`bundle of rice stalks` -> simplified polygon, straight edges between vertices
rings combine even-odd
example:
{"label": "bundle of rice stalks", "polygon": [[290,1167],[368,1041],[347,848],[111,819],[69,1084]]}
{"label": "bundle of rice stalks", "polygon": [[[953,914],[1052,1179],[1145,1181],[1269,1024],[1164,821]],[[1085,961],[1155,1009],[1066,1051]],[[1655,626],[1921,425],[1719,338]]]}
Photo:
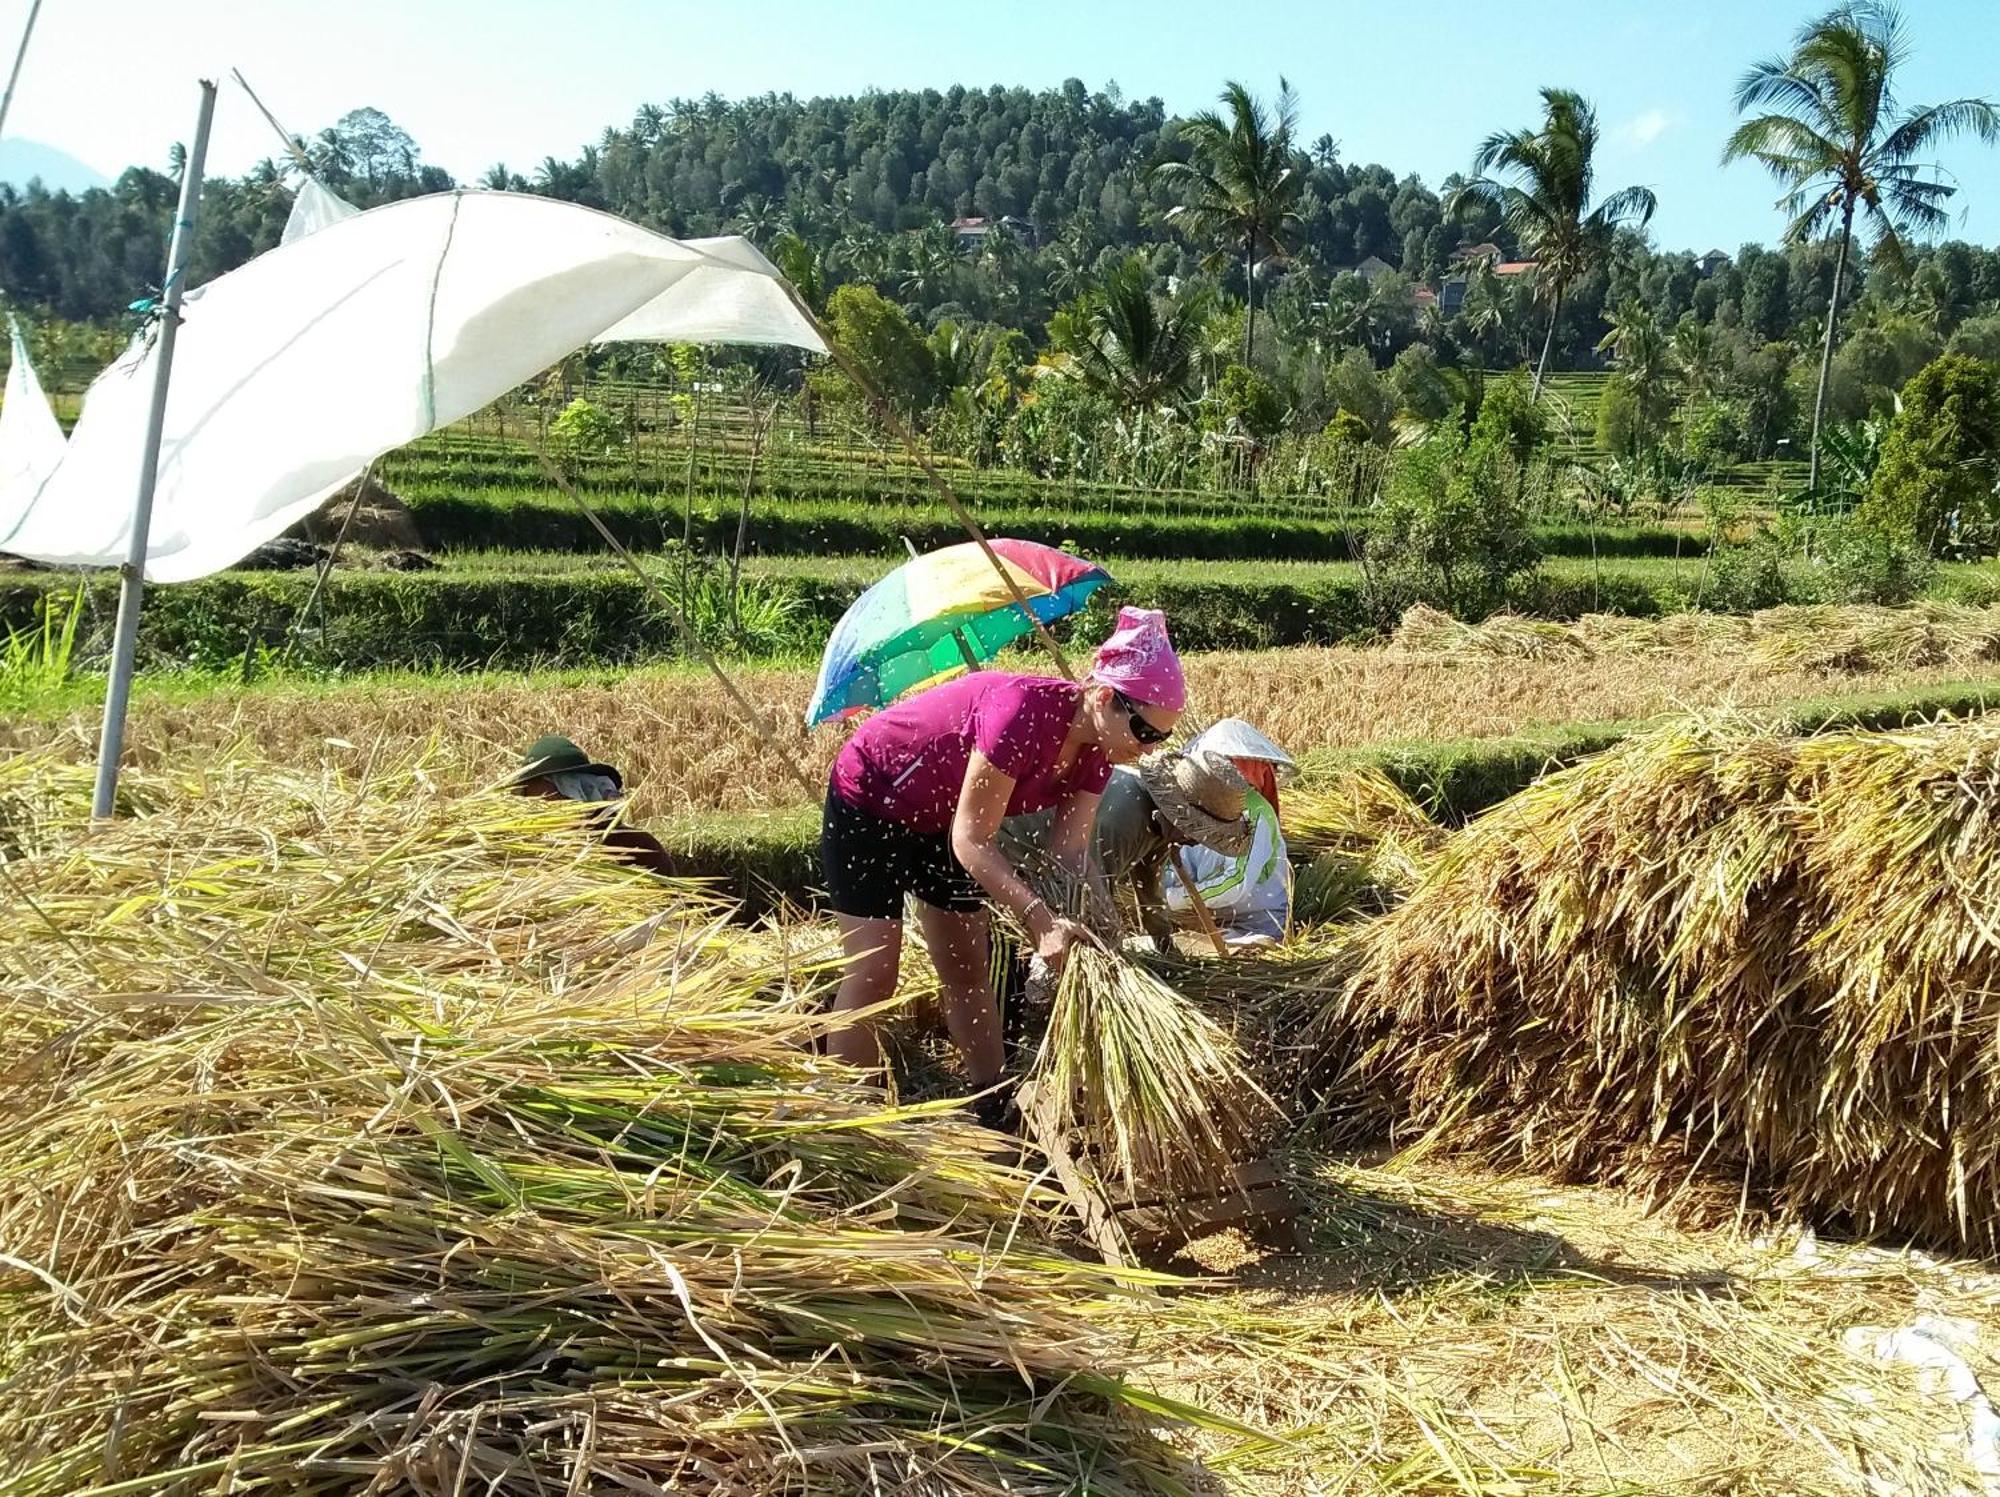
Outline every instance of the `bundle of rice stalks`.
{"label": "bundle of rice stalks", "polygon": [[1691,719],[1540,781],[1455,837],[1420,890],[1356,940],[1357,974],[1333,1007],[1338,1034],[1373,1038],[1358,1078],[1414,1126],[1509,1159],[1570,1174],[1619,1175],[1675,1191],[1715,1175],[1769,1188],[1777,1204],[1872,1231],[1905,1231],[1990,1253],[2000,1246],[2000,1071],[1993,1044],[2000,1013],[2000,725],[1983,719],[1914,731],[1781,738],[1737,721]]}
{"label": "bundle of rice stalks", "polygon": [[1047,1123],[1096,1151],[1102,1167],[1132,1193],[1157,1192],[1168,1197],[1212,1194],[1234,1164],[1255,1157],[1268,1145],[1282,1117],[1273,1101],[1252,1078],[1234,1042],[1215,1022],[1148,968],[1094,944],[1073,947],[1064,964],[1047,1033],[1027,1077],[1048,1105]]}
{"label": "bundle of rice stalks", "polygon": [[1587,659],[1595,652],[1573,629],[1562,624],[1509,613],[1495,614],[1480,622],[1468,623],[1427,605],[1417,604],[1405,611],[1389,642],[1390,651],[1407,656],[1474,654],[1523,659]]}
{"label": "bundle of rice stalks", "polygon": [[1290,1119],[1326,1102],[1318,1083],[1327,1072],[1329,1057],[1315,1021],[1324,1008],[1326,993],[1344,981],[1353,963],[1348,951],[1353,927],[1297,930],[1280,946],[1239,951],[1228,961],[1138,952],[1132,958],[1189,1001],[1227,1036],[1258,1085]]}
{"label": "bundle of rice stalks", "polygon": [[1637,618],[1625,615],[1591,614],[1579,618],[1571,627],[1581,641],[1600,654],[1682,654],[1694,651],[1726,656],[1747,648],[1752,637],[1752,616],[1697,611],[1668,614],[1658,618]]}
{"label": "bundle of rice stalks", "polygon": [[1292,857],[1310,860],[1295,889],[1295,908],[1304,919],[1329,918],[1372,896],[1379,905],[1391,903],[1417,885],[1446,834],[1405,791],[1374,767],[1341,766],[1287,792],[1283,801],[1283,829]]}
{"label": "bundle of rice stalks", "polygon": [[367,784],[226,771],[175,793],[160,814],[45,849],[9,869],[34,906],[0,930],[7,1024],[0,1032],[0,1473],[24,1497],[147,1492],[1018,1491],[1180,1491],[1186,1472],[1148,1431],[1094,1307],[1145,1292],[1128,1277],[1063,1257],[1039,1233],[1046,1205],[1019,1174],[982,1160],[984,1135],[946,1109],[897,1109],[811,1054],[813,957],[719,924],[713,905],[606,861],[564,807],[500,796],[436,797],[415,774],[376,772]]}
{"label": "bundle of rice stalks", "polygon": [[1854,671],[1978,665],[2000,659],[2000,607],[1979,607],[1935,601],[1920,601],[1906,607],[1822,606],[1774,608],[1754,615],[1751,622],[1756,639],[1754,658],[1781,669]]}

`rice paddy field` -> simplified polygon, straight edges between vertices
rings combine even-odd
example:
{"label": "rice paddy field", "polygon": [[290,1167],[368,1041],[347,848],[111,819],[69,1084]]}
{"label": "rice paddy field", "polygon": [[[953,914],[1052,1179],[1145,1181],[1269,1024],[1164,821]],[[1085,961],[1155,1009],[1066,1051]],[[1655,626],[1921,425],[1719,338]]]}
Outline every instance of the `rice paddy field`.
{"label": "rice paddy field", "polygon": [[[1825,1111],[1900,1129],[1895,1174],[1914,1178],[1983,1156],[1980,1062],[2000,942],[1979,924],[2000,850],[1987,818],[2000,739],[1979,724],[1790,740],[1731,718],[1639,739],[1446,839],[1401,909],[1251,964],[1173,960],[1150,969],[1255,1071],[1284,1123],[1278,1155],[1300,1210],[1295,1241],[1216,1233],[1133,1270],[1097,1264],[1030,1154],[969,1124],[943,1085],[883,1096],[813,1053],[833,964],[828,927],[803,915],[746,927],[697,890],[620,870],[566,807],[463,789],[445,751],[326,752],[309,765],[245,746],[162,758],[127,777],[127,816],[91,830],[85,766],[37,752],[1,759],[0,1150],[0,1481],[18,1493],[383,1491],[1708,1493],[1982,1492],[1993,1475],[1991,1386],[2000,1369],[2000,1272],[1944,1218],[1873,1232],[1771,1184],[1734,1151],[1769,1090],[1702,1061],[1725,1030],[1788,1056],[1788,1100],[1814,1072],[1863,1088],[1856,1106]],[[1503,1063],[1506,1024],[1453,1012],[1427,961],[1477,965],[1481,922],[1525,964],[1621,929],[1620,869],[1642,878],[1705,818],[1803,907],[1841,875],[1853,899],[1910,900],[1953,865],[1968,897],[1955,927],[1906,915],[1907,940],[1872,961],[1905,983],[1873,1009],[1885,1048],[1841,1067],[1812,1050],[1810,993],[1772,1037],[1733,999],[1697,1044],[1675,1046],[1670,1018],[1641,1003],[1614,1042],[1553,986],[1544,1026],[1579,1037],[1567,1064],[1610,1077],[1675,1054],[1685,1089],[1731,1096],[1721,1170],[1661,1156],[1653,1181],[1495,1142],[1497,1111],[1434,1111],[1445,1055],[1472,1045]],[[1495,859],[1561,858],[1618,791],[1647,809],[1564,875],[1587,882],[1582,931],[1556,934],[1514,907]],[[1375,969],[1405,970],[1443,1005],[1351,1065],[1344,1058],[1390,1005],[1372,996]],[[1419,1066],[1415,1107],[1364,1133],[1354,1093],[1397,1053]],[[1663,944],[1712,986],[1745,968],[1727,943],[1635,927],[1628,962]],[[1740,928],[1764,955],[1864,970],[1752,906]],[[1950,1096],[1957,1145],[1866,1100],[1871,1068],[1883,1095]],[[1504,1115],[1603,1130],[1634,1126],[1568,1089]],[[1720,919],[1732,901],[1687,857],[1691,887],[1654,902],[1683,919]],[[899,995],[901,1047],[926,1049],[928,977],[918,966]],[[1866,862],[1856,843],[1909,803],[1931,809]],[[1823,1122],[1804,1099],[1778,1110],[1795,1137]],[[1992,1221],[1990,1187],[1968,1175],[1968,1220]],[[1832,909],[1825,928],[1859,938],[1868,911]],[[1920,1015],[1912,985],[1950,980]]]}
{"label": "rice paddy field", "polygon": [[[1856,693],[1912,691],[2000,674],[2000,612],[1963,610],[1962,637],[1773,662],[1727,618],[1689,625],[1708,637],[1639,650],[1509,652],[1487,648],[1352,647],[1202,654],[1189,660],[1195,713],[1244,715],[1298,752],[1442,741],[1499,739],[1564,725],[1624,722],[1707,706],[1766,707]],[[689,667],[621,672],[403,676],[255,686],[140,687],[127,740],[140,764],[170,763],[249,746],[281,763],[308,764],[357,752],[403,753],[434,743],[447,749],[440,772],[464,787],[505,775],[526,743],[557,730],[617,762],[629,779],[635,817],[647,821],[798,803],[800,792],[705,675]],[[734,670],[747,695],[769,711],[770,732],[817,779],[841,741],[837,728],[807,736],[801,724],[813,668],[802,666]],[[0,745],[18,749],[52,744],[71,757],[94,752],[94,708],[73,705],[17,715],[0,726]]]}
{"label": "rice paddy field", "polygon": [[[0,750],[0,1492],[23,1497],[409,1493],[1422,1494],[1980,1494],[2000,1491],[2000,1137],[1992,1129],[2000,1004],[1999,614],[1990,568],[1953,572],[1924,604],[1635,618],[1596,611],[1702,591],[1705,545],[1685,515],[1617,528],[1543,527],[1563,616],[1464,623],[1418,610],[1377,643],[1191,653],[1192,719],[1246,716],[1302,759],[1286,801],[1301,919],[1283,948],[1238,960],[1089,949],[1049,992],[1042,1034],[1014,1057],[1072,1160],[973,1122],[926,961],[913,955],[884,1024],[893,1073],[885,1088],[824,1058],[838,940],[799,885],[750,910],[720,895],[703,858],[770,824],[809,862],[813,809],[779,756],[819,783],[842,734],[802,729],[813,663],[786,638],[729,670],[766,719],[747,726],[699,670],[611,649],[625,613],[512,657],[482,611],[450,646],[252,670],[185,660],[141,674],[117,821],[86,819],[99,682],[14,646]],[[1357,581],[1328,495],[1121,492],[963,474],[981,512],[1095,536],[1131,600],[1171,594],[1220,643],[1264,640],[1281,593],[1297,638],[1348,638],[1314,613]],[[606,577],[504,431],[451,433],[401,454],[387,476],[448,535],[438,572],[381,580],[383,633],[427,625],[426,586],[522,594]],[[752,582],[829,608],[884,573],[929,502],[878,454],[826,451],[764,469]],[[631,818],[687,854],[689,878],[659,879],[618,864],[571,808],[496,790],[529,740],[561,731],[625,771]],[[1268,1161],[1297,1214],[1110,1253],[1063,1170],[1172,1215],[1249,1157]],[[676,537],[675,477],[637,449],[582,474],[593,493],[656,552]],[[702,527],[729,530],[748,457],[723,440],[687,482]],[[238,574],[186,609],[229,635],[267,579]]]}

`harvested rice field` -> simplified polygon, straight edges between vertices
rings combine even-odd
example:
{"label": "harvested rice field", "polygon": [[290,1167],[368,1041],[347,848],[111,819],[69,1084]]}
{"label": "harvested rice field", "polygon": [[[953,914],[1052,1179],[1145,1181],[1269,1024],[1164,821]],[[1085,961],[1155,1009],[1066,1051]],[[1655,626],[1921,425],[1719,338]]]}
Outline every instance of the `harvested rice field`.
{"label": "harvested rice field", "polygon": [[[1558,725],[1643,719],[1694,707],[1755,708],[1840,694],[1899,691],[1964,680],[2000,679],[2000,666],[1984,646],[1890,658],[1835,654],[1773,661],[1741,647],[1732,620],[1698,620],[1682,627],[1702,632],[1646,651],[1551,651],[1536,655],[1470,648],[1312,648],[1194,655],[1188,659],[1192,714],[1244,716],[1296,752],[1416,741],[1493,739]],[[395,756],[435,743],[442,749],[436,771],[465,786],[510,771],[524,745],[546,732],[563,732],[624,770],[636,818],[647,821],[799,803],[802,793],[741,723],[710,679],[698,672],[641,670],[609,679],[573,680],[508,676],[378,681],[346,686],[220,689],[191,698],[142,692],[135,701],[127,741],[135,762],[155,766],[247,746],[272,761],[306,767],[344,743]],[[813,679],[806,669],[754,668],[736,673],[747,695],[772,714],[774,735],[818,782],[841,741],[835,728],[808,736],[799,725]],[[0,721],[0,749],[54,744],[79,757],[95,751],[95,713],[79,711]]]}
{"label": "harvested rice field", "polygon": [[1993,1478],[1989,1404],[1942,1392],[1947,1373],[1980,1388],[2000,1377],[2000,1277],[1989,1267],[1902,1250],[1833,1243],[1797,1229],[1682,1229],[1615,1192],[1495,1171],[1419,1152],[1378,1163],[1322,1154],[1299,1158],[1312,1251],[1293,1257],[1214,1240],[1195,1249],[1234,1275],[1230,1288],[1183,1292],[1139,1328],[1138,1352],[1156,1386],[1269,1431],[1263,1442],[1192,1430],[1184,1438],[1226,1490],[1260,1494],[1381,1493],[1690,1493],[1801,1494],[1985,1492]]}
{"label": "harvested rice field", "polygon": [[[971,1122],[925,961],[909,961],[887,1027],[898,1083],[886,1093],[822,1057],[837,945],[830,923],[795,912],[751,926],[699,888],[620,868],[568,805],[481,792],[537,732],[567,731],[626,767],[642,821],[798,799],[698,676],[649,671],[610,681],[415,682],[141,698],[121,820],[89,829],[87,721],[48,715],[9,724],[0,769],[0,1490],[28,1497],[367,1491],[1038,1494],[1961,1494],[2000,1490],[2000,1219],[1991,1206],[1998,730],[1985,723],[1791,738],[1728,711],[1994,677],[1983,618],[1936,611],[1753,621],[1670,638],[1636,629],[1449,633],[1415,618],[1392,647],[1199,656],[1191,685],[1302,749],[1486,738],[1710,707],[1555,773],[1455,831],[1371,768],[1324,766],[1286,802],[1303,874],[1372,888],[1271,958],[1079,959],[1022,1067],[1101,1186],[1196,1200],[1233,1160],[1268,1152],[1298,1209],[1288,1222],[1210,1232],[1115,1264],[1038,1147]],[[803,671],[757,671],[744,684],[790,718],[810,685]]]}
{"label": "harvested rice field", "polygon": [[[1907,815],[1904,782],[1950,826],[1882,849],[1882,897],[1906,898],[1944,855],[1985,888],[1994,734],[1980,727],[1768,743],[1728,726],[1634,744],[1535,791],[1440,845],[1400,911],[1305,937],[1284,959],[1152,969],[1211,1017],[1203,1044],[1239,1046],[1288,1120],[1279,1157],[1299,1207],[1294,1236],[1221,1231],[1135,1271],[1098,1265],[1032,1154],[968,1123],[946,1072],[892,1100],[815,1055],[832,948],[823,922],[741,925],[696,891],[617,868],[564,805],[463,792],[418,759],[340,751],[308,771],[228,753],[133,773],[126,819],[84,829],[85,766],[36,754],[0,759],[0,843],[10,916],[0,924],[0,1371],[0,1483],[23,1495],[329,1490],[1046,1493],[1980,1493],[1996,1479],[2000,1269],[1941,1247],[1855,1239],[1739,1169],[1663,1191],[1550,1176],[1499,1149],[1460,1149],[1430,1109],[1440,1083],[1416,1067],[1416,1135],[1360,1137],[1340,1087],[1381,1067],[1303,1017],[1367,995],[1371,959],[1412,962],[1448,898],[1470,922],[1494,889],[1510,817],[1605,819],[1590,795],[1652,774],[1648,810],[1606,843],[1606,860],[1663,878],[1643,852],[1652,824],[1812,815],[1813,775],[1849,813],[1791,854],[1826,879],[1861,829]],[[1926,1033],[1986,1031],[1998,939],[1974,920],[1880,958],[1915,982],[1951,963],[1964,998],[1914,1021]],[[1723,983],[1741,958],[1715,941],[1678,941],[1687,970]],[[1603,1066],[1650,1043],[1635,1020],[1617,1052],[1580,1038],[1573,1065]],[[898,997],[919,1049],[928,982],[916,963]],[[1903,1176],[1928,1168],[1918,1127],[1900,1142]],[[1934,1045],[1965,1098],[1977,1063]],[[1791,917],[1758,937],[1767,955],[1794,948]],[[1543,1129],[1593,1105],[1550,1093]],[[1431,1016],[1405,1036],[1413,1055],[1449,1031]],[[1534,927],[1506,930],[1493,926],[1528,966]],[[1087,1109],[1118,1093],[1085,1079],[1071,1099]],[[1461,931],[1430,960],[1477,960]],[[1673,767],[1704,751],[1718,764],[1703,781]],[[1622,895],[1587,907],[1609,936]],[[1798,764],[1788,789],[1750,767]],[[1308,1051],[1307,1076],[1272,1062]]]}

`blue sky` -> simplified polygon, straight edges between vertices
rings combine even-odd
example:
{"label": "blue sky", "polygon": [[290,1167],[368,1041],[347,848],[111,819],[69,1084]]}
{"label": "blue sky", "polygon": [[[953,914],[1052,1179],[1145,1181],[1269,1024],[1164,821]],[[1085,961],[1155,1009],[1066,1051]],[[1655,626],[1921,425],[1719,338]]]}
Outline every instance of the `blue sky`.
{"label": "blue sky", "polygon": [[[1654,237],[1665,246],[1701,249],[1776,236],[1772,187],[1754,166],[1718,167],[1734,79],[1755,58],[1781,50],[1813,5],[1779,0],[1582,0],[1405,5],[1389,0],[1203,6],[1172,0],[1006,0],[985,6],[910,0],[793,0],[695,5],[627,0],[529,4],[522,0],[234,0],[47,0],[7,132],[59,146],[109,176],[135,160],[158,164],[192,126],[196,77],[240,66],[289,128],[310,133],[362,103],[382,108],[415,136],[428,159],[467,179],[497,160],[524,171],[546,155],[568,156],[642,103],[713,90],[730,97],[772,91],[813,94],[962,83],[1049,86],[1073,76],[1186,111],[1208,105],[1225,77],[1270,92],[1283,72],[1303,97],[1303,136],[1334,135],[1347,161],[1378,161],[1432,183],[1467,165],[1476,142],[1493,129],[1531,123],[1542,84],[1577,86],[1596,102],[1606,131],[1601,183],[1652,185],[1662,200]],[[1917,48],[1900,92],[1911,104],[2000,89],[2000,0],[1906,0]],[[2000,243],[2000,150],[1957,143],[1941,159],[1960,184],[1961,238]],[[237,173],[276,144],[238,90],[224,85],[212,167]],[[0,0],[0,37],[10,52],[28,0]]]}

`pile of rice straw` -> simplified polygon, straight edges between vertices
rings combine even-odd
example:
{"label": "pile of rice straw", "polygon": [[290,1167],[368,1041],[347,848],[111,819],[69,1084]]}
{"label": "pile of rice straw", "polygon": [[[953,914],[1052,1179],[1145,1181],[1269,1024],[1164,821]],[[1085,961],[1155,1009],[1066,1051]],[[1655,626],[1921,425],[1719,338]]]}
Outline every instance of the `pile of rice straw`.
{"label": "pile of rice straw", "polygon": [[727,924],[703,898],[609,862],[562,802],[433,794],[419,766],[319,778],[228,766],[153,790],[157,812],[73,837],[58,830],[5,867],[10,912],[0,935],[6,1026],[0,1033],[0,1485],[22,1497],[151,1492],[1173,1492],[1190,1478],[1151,1427],[1177,1407],[1128,1388],[1105,1308],[1146,1298],[1145,1283],[1062,1255],[1042,1234],[1048,1199],[982,1153],[990,1138],[949,1108],[894,1108],[810,1051],[825,953]]}
{"label": "pile of rice straw", "polygon": [[1912,731],[1787,738],[1723,718],[1686,720],[1542,780],[1455,836],[1412,898],[1356,937],[1354,978],[1336,994],[1328,1016],[1340,1044],[1367,1043],[1356,1081],[1417,1128],[1505,1161],[1581,1176],[1618,1176],[1667,1192],[1719,1175],[1804,1214],[1994,1253],[2000,1236],[2000,723],[1978,719]]}
{"label": "pile of rice straw", "polygon": [[1534,659],[1593,658],[1602,655],[1667,653],[1695,648],[1739,655],[1774,669],[1833,672],[1978,666],[2000,660],[2000,605],[1979,606],[1924,600],[1898,607],[1861,604],[1784,605],[1742,615],[1691,612],[1649,620],[1618,615],[1586,615],[1571,625],[1501,613],[1478,623],[1465,623],[1421,604],[1407,611],[1390,641],[1391,652],[1406,658],[1430,658],[1471,655]]}

